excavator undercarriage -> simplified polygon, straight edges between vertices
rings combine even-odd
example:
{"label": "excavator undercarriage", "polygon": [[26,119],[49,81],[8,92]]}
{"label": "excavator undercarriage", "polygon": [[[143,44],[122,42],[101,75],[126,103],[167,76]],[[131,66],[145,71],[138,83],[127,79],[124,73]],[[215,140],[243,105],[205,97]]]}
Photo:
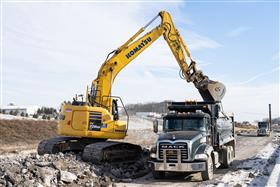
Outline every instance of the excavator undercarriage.
{"label": "excavator undercarriage", "polygon": [[54,137],[56,138],[47,139],[40,142],[38,146],[38,151],[37,149],[39,155],[48,154],[55,154],[61,152],[63,153],[68,152],[82,152],[82,157],[84,161],[91,162],[95,164],[100,164],[104,162],[108,162],[112,163],[117,162],[132,162],[138,160],[141,155],[142,151],[141,146],[133,144],[123,142],[111,141],[106,141],[106,139],[91,139],[87,138],[67,137]]}

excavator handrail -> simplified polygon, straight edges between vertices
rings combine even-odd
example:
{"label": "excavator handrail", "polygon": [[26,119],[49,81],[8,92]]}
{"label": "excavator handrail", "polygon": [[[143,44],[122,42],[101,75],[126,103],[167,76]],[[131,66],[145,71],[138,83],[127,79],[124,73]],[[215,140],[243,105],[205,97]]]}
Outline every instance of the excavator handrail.
{"label": "excavator handrail", "polygon": [[125,133],[126,135],[127,133],[129,121],[129,115],[123,102],[121,98],[122,97],[116,96],[102,96],[103,99],[103,97],[110,98],[116,98],[120,100],[123,108],[126,114],[127,118],[127,125]]}

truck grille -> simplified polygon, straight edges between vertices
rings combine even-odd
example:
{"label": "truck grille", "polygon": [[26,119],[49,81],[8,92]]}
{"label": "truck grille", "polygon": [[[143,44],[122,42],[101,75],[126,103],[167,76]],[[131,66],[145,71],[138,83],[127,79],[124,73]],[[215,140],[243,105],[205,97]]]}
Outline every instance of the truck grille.
{"label": "truck grille", "polygon": [[180,142],[171,144],[173,143],[164,142],[159,144],[159,159],[163,159],[163,150],[166,150],[166,157],[167,161],[178,161],[178,152],[180,149],[181,153],[181,161],[186,161],[188,158],[187,143]]}

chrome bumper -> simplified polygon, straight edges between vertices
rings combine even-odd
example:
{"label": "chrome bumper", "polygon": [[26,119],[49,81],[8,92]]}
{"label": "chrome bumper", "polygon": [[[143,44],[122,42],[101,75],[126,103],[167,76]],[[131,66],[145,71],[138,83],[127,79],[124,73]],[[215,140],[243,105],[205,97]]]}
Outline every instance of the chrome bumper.
{"label": "chrome bumper", "polygon": [[183,172],[194,172],[205,171],[206,169],[206,163],[204,162],[185,163],[169,163],[155,162],[151,162],[152,165],[153,163],[153,169],[156,171],[166,171]]}
{"label": "chrome bumper", "polygon": [[258,131],[257,134],[260,135],[268,135],[269,133],[269,131]]}

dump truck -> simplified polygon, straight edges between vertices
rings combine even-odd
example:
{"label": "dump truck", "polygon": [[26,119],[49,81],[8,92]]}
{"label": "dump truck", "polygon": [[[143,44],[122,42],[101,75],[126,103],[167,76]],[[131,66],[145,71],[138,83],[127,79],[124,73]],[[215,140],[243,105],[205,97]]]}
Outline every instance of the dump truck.
{"label": "dump truck", "polygon": [[[164,178],[166,172],[181,172],[192,173],[201,172],[202,178],[204,180],[211,180],[213,177],[214,168],[222,166],[226,168],[229,167],[235,155],[235,144],[236,144],[234,128],[234,119],[233,114],[229,115],[224,113],[222,109],[221,102],[213,101],[205,101],[201,102],[171,102],[168,107],[169,111],[163,118],[163,125],[162,133],[160,133],[155,146],[150,149],[150,166],[152,170],[153,176],[155,179]],[[158,133],[158,121],[154,120],[154,132]]]}
{"label": "dump truck", "polygon": [[257,135],[260,136],[269,136],[270,134],[270,126],[269,122],[265,121],[261,121],[263,122],[258,122],[258,126]]}

